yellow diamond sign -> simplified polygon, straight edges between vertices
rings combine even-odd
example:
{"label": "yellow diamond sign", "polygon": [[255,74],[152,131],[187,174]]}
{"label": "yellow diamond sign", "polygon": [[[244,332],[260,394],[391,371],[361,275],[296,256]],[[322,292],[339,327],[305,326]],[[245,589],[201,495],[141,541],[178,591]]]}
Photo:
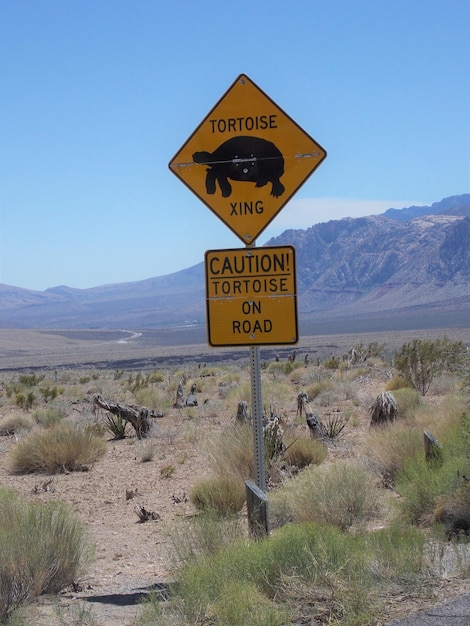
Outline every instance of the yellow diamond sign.
{"label": "yellow diamond sign", "polygon": [[243,73],[236,80],[169,163],[170,170],[204,202],[245,244],[252,244],[300,187],[326,157],[326,151],[301,128],[254,83]]}

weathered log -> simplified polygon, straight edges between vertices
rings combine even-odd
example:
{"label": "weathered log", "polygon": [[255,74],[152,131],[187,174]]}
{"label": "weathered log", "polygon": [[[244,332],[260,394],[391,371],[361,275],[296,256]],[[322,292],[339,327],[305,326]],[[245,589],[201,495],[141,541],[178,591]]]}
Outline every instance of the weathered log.
{"label": "weathered log", "polygon": [[132,425],[139,439],[147,437],[150,430],[150,417],[162,417],[162,414],[141,406],[129,405],[111,402],[98,394],[93,395],[93,401],[96,406],[118,416]]}
{"label": "weathered log", "polygon": [[323,439],[327,437],[327,433],[326,429],[324,425],[316,414],[312,413],[306,413],[306,422],[310,432],[311,436],[316,439]]}

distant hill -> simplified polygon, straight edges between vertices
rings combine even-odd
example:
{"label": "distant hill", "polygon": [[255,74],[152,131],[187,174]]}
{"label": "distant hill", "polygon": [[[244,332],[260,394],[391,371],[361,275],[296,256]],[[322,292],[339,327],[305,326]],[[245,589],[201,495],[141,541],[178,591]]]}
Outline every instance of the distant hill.
{"label": "distant hill", "polygon": [[452,215],[468,215],[468,208],[470,204],[470,194],[464,194],[459,196],[454,196],[444,199],[429,206],[414,206],[402,209],[396,209],[392,208],[387,210],[383,215],[392,219],[402,222],[426,215],[431,215],[444,214],[448,213]]}
{"label": "distant hill", "polygon": [[[297,258],[298,298],[301,332],[340,332],[381,326],[388,329],[437,326],[470,325],[470,193],[447,198],[428,207],[411,207],[399,210],[390,209],[380,216],[341,219],[315,225],[305,230],[288,230],[265,245],[295,245]],[[153,328],[201,326],[205,324],[204,267],[202,263],[179,272],[136,282],[111,284],[87,289],[78,289],[62,286],[39,292],[0,284],[0,327],[23,328]]]}

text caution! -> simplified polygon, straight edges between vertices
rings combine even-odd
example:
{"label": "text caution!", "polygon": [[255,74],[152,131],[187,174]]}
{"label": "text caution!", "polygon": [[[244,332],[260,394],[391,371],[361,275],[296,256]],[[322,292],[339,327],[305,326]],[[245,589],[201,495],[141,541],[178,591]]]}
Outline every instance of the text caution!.
{"label": "text caution!", "polygon": [[240,346],[294,344],[298,341],[295,252],[293,246],[216,250],[206,251],[205,256],[205,267],[208,340],[211,346]]}

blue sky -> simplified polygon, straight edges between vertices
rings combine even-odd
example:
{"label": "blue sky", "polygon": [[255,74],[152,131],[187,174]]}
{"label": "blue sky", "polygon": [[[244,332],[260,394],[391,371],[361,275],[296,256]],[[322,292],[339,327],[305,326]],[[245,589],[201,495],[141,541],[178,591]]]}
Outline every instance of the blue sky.
{"label": "blue sky", "polygon": [[386,208],[428,204],[470,191],[470,2],[466,0],[259,0],[255,2],[127,0],[0,0],[0,283],[40,290],[63,284],[79,288],[144,279],[177,271],[203,261],[205,250],[243,246],[242,242],[169,171],[167,164],[239,74],[245,73],[328,152],[327,158],[256,241],[258,246],[289,228],[306,228],[321,221],[383,212]]}

